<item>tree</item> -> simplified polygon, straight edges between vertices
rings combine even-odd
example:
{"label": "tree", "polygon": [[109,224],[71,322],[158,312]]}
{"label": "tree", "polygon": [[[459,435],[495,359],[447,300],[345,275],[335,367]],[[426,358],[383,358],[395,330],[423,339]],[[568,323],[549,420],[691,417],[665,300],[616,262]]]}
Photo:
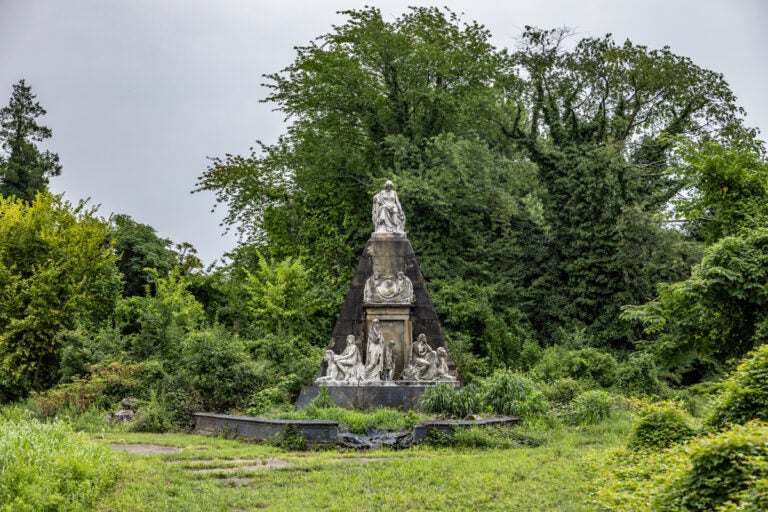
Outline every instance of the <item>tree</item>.
{"label": "tree", "polygon": [[0,198],[0,401],[16,398],[30,391],[43,389],[58,380],[59,357],[61,348],[60,334],[81,325],[98,325],[111,315],[122,286],[112,247],[106,242],[109,228],[105,222],[95,216],[95,209],[90,209],[82,202],[75,206],[47,193],[39,193],[30,204],[18,197]]}
{"label": "tree", "polygon": [[58,155],[47,150],[41,152],[35,144],[51,137],[52,133],[48,127],[38,125],[36,119],[47,112],[35,101],[36,95],[32,94],[31,87],[25,84],[25,80],[21,79],[14,87],[9,105],[0,110],[0,142],[7,157],[0,160],[0,194],[7,197],[11,195],[19,197],[29,202],[33,200],[36,192],[46,190],[49,178],[60,174],[61,168]]}
{"label": "tree", "polygon": [[143,296],[158,276],[166,278],[177,262],[175,254],[170,249],[171,241],[158,237],[155,231],[151,226],[134,221],[130,216],[121,214],[111,217],[114,226],[111,238],[114,242],[114,248],[118,259],[117,264],[124,277],[125,286],[124,291],[124,296]]}
{"label": "tree", "polygon": [[504,126],[505,133],[519,144],[537,166],[544,191],[544,214],[550,229],[547,242],[553,261],[543,287],[532,291],[541,307],[539,324],[553,318],[564,324],[586,325],[597,343],[629,349],[633,336],[617,319],[620,305],[641,303],[653,296],[655,283],[685,277],[697,252],[686,245],[678,231],[662,229],[653,219],[664,211],[670,199],[683,187],[684,181],[666,169],[674,149],[672,135],[696,140],[706,135],[720,137],[742,130],[735,98],[721,75],[704,69],[664,48],[655,51],[629,42],[619,45],[610,37],[581,39],[571,50],[565,49],[568,31],[527,28],[513,57],[521,77],[519,93],[529,108]]}
{"label": "tree", "polygon": [[674,201],[673,217],[689,232],[702,239],[707,245],[712,244],[726,236],[739,235],[748,230],[768,225],[768,169],[763,144],[753,133],[744,133],[727,140],[720,141],[709,139],[698,142],[684,141],[677,150],[679,162],[672,170],[685,180],[686,187]]}
{"label": "tree", "polygon": [[625,319],[643,322],[647,339],[639,345],[655,356],[664,369],[677,371],[693,381],[714,373],[742,357],[750,350],[768,341],[768,287],[768,166],[760,143],[749,135],[722,142],[705,140],[697,144],[686,144],[681,148],[682,160],[678,172],[688,179],[693,189],[678,200],[675,215],[696,230],[708,243],[703,260],[694,268],[690,278],[676,283],[659,285],[656,299],[639,306],[625,307],[622,315]]}
{"label": "tree", "polygon": [[[629,350],[640,332],[617,319],[622,304],[639,304],[655,297],[656,283],[685,279],[702,250],[684,231],[665,228],[658,221],[672,199],[688,183],[681,174],[669,171],[679,139],[700,140],[706,135],[719,140],[744,131],[734,97],[721,75],[701,68],[665,48],[658,50],[605,38],[584,38],[571,49],[564,48],[565,32],[526,29],[518,51],[510,54],[492,47],[488,30],[476,23],[466,23],[448,9],[413,8],[389,23],[375,7],[358,11],[346,11],[347,21],[313,43],[298,48],[295,61],[281,72],[266,76],[271,100],[292,123],[275,145],[261,145],[249,155],[216,157],[199,180],[197,190],[211,190],[229,209],[227,223],[239,225],[249,242],[276,259],[300,255],[326,297],[327,315],[336,314],[361,248],[372,229],[368,217],[371,197],[389,177],[395,182],[407,219],[406,227],[450,337],[469,339],[474,352],[498,364],[513,364],[523,341],[532,336],[549,345],[584,332],[587,344]],[[470,290],[478,294],[477,315],[464,322],[468,308],[457,307],[454,299]]]}

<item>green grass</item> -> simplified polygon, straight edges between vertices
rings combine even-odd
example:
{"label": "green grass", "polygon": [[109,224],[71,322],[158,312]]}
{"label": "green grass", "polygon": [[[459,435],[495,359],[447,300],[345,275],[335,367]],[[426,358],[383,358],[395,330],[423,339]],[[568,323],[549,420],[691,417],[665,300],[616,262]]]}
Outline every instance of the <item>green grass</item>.
{"label": "green grass", "polygon": [[[352,511],[421,510],[587,511],[593,509],[588,502],[591,483],[599,468],[601,457],[625,442],[631,423],[626,414],[620,414],[609,422],[587,427],[541,427],[533,432],[521,430],[519,437],[534,437],[543,442],[540,446],[499,449],[444,448],[420,447],[399,451],[385,449],[365,452],[331,450],[303,452],[288,452],[272,446],[222,438],[179,434],[102,433],[92,436],[101,443],[144,443],[182,447],[182,453],[150,456],[117,452],[126,470],[121,480],[95,509],[102,511],[147,511],[328,510]],[[275,469],[264,469],[264,464],[276,461],[286,466]]]}
{"label": "green grass", "polygon": [[86,510],[93,506],[118,478],[120,471],[120,458],[108,448],[92,441],[86,434],[74,432],[70,425],[60,421],[42,423],[35,419],[0,417],[0,511],[73,511]]}

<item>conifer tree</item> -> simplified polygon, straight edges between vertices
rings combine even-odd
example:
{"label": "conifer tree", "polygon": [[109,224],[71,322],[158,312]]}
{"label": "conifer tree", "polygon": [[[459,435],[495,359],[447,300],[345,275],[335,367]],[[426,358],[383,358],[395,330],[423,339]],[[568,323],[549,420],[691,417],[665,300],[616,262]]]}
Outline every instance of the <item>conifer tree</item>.
{"label": "conifer tree", "polygon": [[47,150],[41,151],[35,144],[51,137],[52,133],[50,128],[38,124],[36,119],[46,114],[45,109],[35,100],[36,96],[31,91],[31,86],[26,85],[23,78],[14,86],[9,105],[0,110],[0,142],[4,155],[0,156],[0,192],[4,197],[15,196],[31,202],[37,192],[46,189],[50,177],[59,175],[61,171],[58,155]]}

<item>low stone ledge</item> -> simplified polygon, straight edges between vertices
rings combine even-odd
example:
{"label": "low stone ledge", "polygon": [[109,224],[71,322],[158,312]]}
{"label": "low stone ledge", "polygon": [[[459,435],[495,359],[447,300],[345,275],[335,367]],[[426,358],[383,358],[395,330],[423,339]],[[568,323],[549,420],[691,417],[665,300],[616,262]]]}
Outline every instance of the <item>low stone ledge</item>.
{"label": "low stone ledge", "polygon": [[285,434],[290,427],[304,436],[309,444],[336,444],[339,432],[338,422],[326,420],[289,420],[269,419],[199,412],[193,414],[195,418],[195,431],[205,433],[225,433],[249,439],[260,440],[270,440]]}
{"label": "low stone ledge", "polygon": [[414,427],[413,434],[413,443],[419,443],[424,441],[427,436],[429,431],[435,431],[440,434],[448,436],[452,435],[456,429],[464,429],[472,427],[505,426],[512,426],[520,423],[523,419],[519,417],[497,417],[493,418],[470,420],[432,420],[420,422]]}
{"label": "low stone ledge", "polygon": [[[320,392],[321,388],[325,385],[329,396],[337,406],[348,409],[372,409],[384,407],[393,408],[405,411],[419,409],[419,399],[426,389],[437,383],[432,381],[399,381],[395,383],[383,381],[385,382],[330,384],[318,384],[303,387],[296,403],[296,409],[304,409]],[[458,388],[462,383],[454,381],[445,383]]]}

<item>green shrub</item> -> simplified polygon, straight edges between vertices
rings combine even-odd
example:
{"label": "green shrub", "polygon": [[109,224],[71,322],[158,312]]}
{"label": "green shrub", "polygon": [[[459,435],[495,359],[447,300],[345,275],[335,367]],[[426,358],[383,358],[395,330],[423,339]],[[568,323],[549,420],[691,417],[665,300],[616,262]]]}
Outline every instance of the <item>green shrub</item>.
{"label": "green shrub", "polygon": [[318,394],[310,403],[308,407],[319,409],[323,409],[332,408],[337,406],[329,394],[328,389],[326,385],[322,385],[320,390]]}
{"label": "green shrub", "polygon": [[652,404],[646,407],[630,438],[630,446],[653,449],[662,449],[691,438],[695,435],[695,430],[690,426],[688,417],[677,403],[665,401]]}
{"label": "green shrub", "polygon": [[754,419],[768,421],[768,343],[753,351],[738,367],[734,373],[724,384],[724,389],[720,398],[716,403],[711,413],[707,419],[707,425],[717,428],[729,424],[742,424]]}
{"label": "green shrub", "polygon": [[280,417],[290,419],[311,419],[336,421],[341,425],[347,425],[351,433],[364,434],[371,428],[383,431],[403,431],[412,428],[421,418],[412,411],[404,413],[395,409],[381,408],[370,411],[361,411],[349,410],[337,407],[315,407],[311,404],[302,411],[288,414],[281,414]]}
{"label": "green shrub", "polygon": [[132,364],[109,363],[89,367],[90,374],[84,378],[77,377],[70,383],[59,385],[42,393],[32,393],[32,397],[37,404],[40,414],[43,418],[52,418],[64,410],[83,412],[94,406],[104,408],[132,393],[136,386],[137,380],[136,375],[142,370],[142,364]]}
{"label": "green shrub", "polygon": [[289,451],[304,451],[308,448],[308,443],[303,433],[298,430],[295,425],[289,425],[286,429],[284,433],[277,436],[274,444],[279,447]]}
{"label": "green shrub", "polygon": [[189,332],[184,338],[181,357],[181,376],[183,385],[199,397],[203,409],[212,412],[224,412],[244,405],[255,390],[255,386],[258,367],[251,359],[242,340],[228,333],[221,327]]}
{"label": "green shrub", "polygon": [[427,387],[420,398],[420,405],[423,410],[428,413],[439,414],[446,414],[450,415],[453,407],[453,402],[457,393],[455,386],[445,383],[440,383]]}
{"label": "green shrub", "polygon": [[572,402],[572,411],[568,419],[572,423],[583,425],[591,425],[599,423],[607,419],[611,416],[612,408],[615,402],[614,398],[609,392],[602,390],[591,390],[583,393],[576,397]]}
{"label": "green shrub", "polygon": [[547,382],[552,382],[561,378],[568,377],[593,383],[602,387],[610,387],[615,383],[618,369],[618,363],[612,355],[595,348],[590,347],[573,350],[566,349],[560,346],[552,346],[544,350],[541,358],[531,372],[538,378]]}
{"label": "green shrub", "polygon": [[768,444],[768,424],[753,422],[743,426],[737,424],[729,430],[697,440],[692,447],[689,468],[675,479],[662,491],[654,504],[654,509],[662,512],[685,511],[745,510],[756,511],[768,510]]}
{"label": "green shrub", "polygon": [[584,386],[578,381],[570,377],[564,377],[556,380],[549,385],[544,387],[544,392],[547,398],[555,404],[566,405],[573,401],[574,398],[584,392]]}
{"label": "green shrub", "polygon": [[481,394],[481,387],[474,383],[470,384],[458,390],[452,385],[444,383],[439,383],[435,385],[427,388],[420,398],[420,403],[422,410],[429,413],[440,414],[456,418],[463,418],[471,414],[479,413],[483,407],[483,400]]}
{"label": "green shrub", "polygon": [[139,432],[152,432],[161,433],[175,430],[179,427],[174,420],[175,414],[171,410],[165,396],[160,395],[154,390],[152,390],[148,401],[140,403],[140,410],[135,420],[131,425],[131,430]]}
{"label": "green shrub", "polygon": [[620,364],[617,374],[616,385],[617,389],[626,394],[635,395],[661,395],[663,388],[658,376],[658,370],[651,354],[641,352],[637,352],[630,355],[627,360]]}
{"label": "green shrub", "polygon": [[90,441],[85,435],[73,432],[69,426],[63,422],[43,423],[33,419],[23,420],[0,419],[0,501],[8,511],[25,510],[78,511],[96,506],[100,496],[116,481],[119,472],[118,460],[108,447]]}
{"label": "green shrub", "polygon": [[484,405],[489,407],[498,414],[528,417],[535,417],[544,415],[549,408],[546,398],[530,378],[524,375],[506,370],[498,370],[482,381],[480,391]]}

